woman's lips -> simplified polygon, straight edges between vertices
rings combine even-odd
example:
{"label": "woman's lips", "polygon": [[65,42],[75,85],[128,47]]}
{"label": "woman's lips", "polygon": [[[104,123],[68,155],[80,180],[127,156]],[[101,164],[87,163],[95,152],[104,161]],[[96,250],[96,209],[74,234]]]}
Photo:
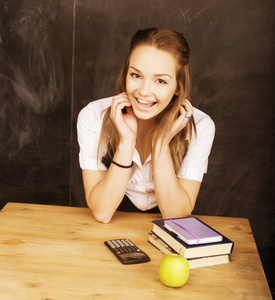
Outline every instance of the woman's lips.
{"label": "woman's lips", "polygon": [[148,101],[137,98],[136,97],[136,102],[138,107],[142,110],[148,110],[152,109],[156,102]]}

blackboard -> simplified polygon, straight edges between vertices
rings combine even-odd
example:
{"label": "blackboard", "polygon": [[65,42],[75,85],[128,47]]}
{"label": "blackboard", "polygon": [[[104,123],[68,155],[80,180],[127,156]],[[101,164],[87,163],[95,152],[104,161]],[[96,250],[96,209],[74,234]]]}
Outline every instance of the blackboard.
{"label": "blackboard", "polygon": [[71,77],[72,9],[69,16],[58,1],[11,1],[1,1],[0,50],[1,73],[0,104],[0,202],[2,207],[7,201],[22,202],[33,202],[55,204],[69,204],[70,194],[69,184],[70,172],[70,132],[71,128],[70,119]]}

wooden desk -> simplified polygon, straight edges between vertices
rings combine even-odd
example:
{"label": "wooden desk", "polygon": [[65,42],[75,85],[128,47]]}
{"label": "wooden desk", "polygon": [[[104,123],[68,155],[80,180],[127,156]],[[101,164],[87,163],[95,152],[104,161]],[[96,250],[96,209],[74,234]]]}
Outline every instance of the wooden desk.
{"label": "wooden desk", "polygon": [[[227,236],[235,242],[235,246],[232,257],[232,263],[223,265],[192,269],[187,283],[182,288],[168,288],[161,284],[158,277],[158,266],[164,255],[147,242],[148,234],[152,228],[152,220],[160,218],[158,214],[127,213],[117,212],[110,224],[100,224],[95,221],[89,209],[81,208],[26,204],[8,203],[0,213],[0,298],[4,300],[63,299],[69,300],[84,299],[120,299],[125,296],[131,299],[205,299],[271,299],[271,295],[256,247],[248,219],[204,216],[198,216],[204,221]],[[125,238],[131,239],[151,257],[151,262],[137,265],[122,265],[107,248],[103,243],[106,239]]]}

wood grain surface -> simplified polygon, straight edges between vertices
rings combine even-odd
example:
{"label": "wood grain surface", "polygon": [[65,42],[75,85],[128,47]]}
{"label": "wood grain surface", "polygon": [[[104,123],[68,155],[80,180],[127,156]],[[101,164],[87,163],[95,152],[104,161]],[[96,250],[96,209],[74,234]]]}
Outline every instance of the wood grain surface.
{"label": "wood grain surface", "polygon": [[[70,299],[120,299],[126,296],[135,299],[272,299],[248,220],[239,218],[196,216],[234,241],[235,245],[232,256],[232,262],[228,264],[201,268],[191,270],[187,283],[182,288],[170,288],[163,286],[158,277],[158,266],[163,256],[161,252],[148,243],[148,233],[152,228],[152,220],[159,218],[159,215],[150,214],[117,212],[110,224],[102,224],[95,221],[89,209],[69,207],[30,204],[8,203],[0,213],[0,291],[1,299],[10,300],[24,300],[41,299],[45,300]],[[105,239],[129,238],[150,256],[151,262],[137,265],[122,265],[104,244]]]}

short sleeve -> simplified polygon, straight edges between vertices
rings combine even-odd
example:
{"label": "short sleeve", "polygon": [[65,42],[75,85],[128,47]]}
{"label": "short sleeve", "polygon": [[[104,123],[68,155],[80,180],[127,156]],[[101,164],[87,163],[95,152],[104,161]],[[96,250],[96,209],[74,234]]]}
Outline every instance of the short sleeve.
{"label": "short sleeve", "polygon": [[212,119],[207,115],[198,109],[194,109],[194,116],[196,125],[197,137],[192,137],[192,139],[189,150],[186,156],[183,161],[181,168],[176,176],[183,178],[194,180],[201,182],[203,178],[204,174],[207,170],[208,160],[211,150],[215,134],[215,125]]}
{"label": "short sleeve", "polygon": [[[81,169],[88,170],[107,170],[106,166],[97,158],[97,154],[100,136],[101,128],[103,120],[102,112],[106,107],[106,101],[100,100],[98,100],[89,104],[81,110],[78,116],[77,123],[77,137],[80,149],[79,154],[79,161]],[[103,101],[102,105],[98,105],[99,101]]]}

